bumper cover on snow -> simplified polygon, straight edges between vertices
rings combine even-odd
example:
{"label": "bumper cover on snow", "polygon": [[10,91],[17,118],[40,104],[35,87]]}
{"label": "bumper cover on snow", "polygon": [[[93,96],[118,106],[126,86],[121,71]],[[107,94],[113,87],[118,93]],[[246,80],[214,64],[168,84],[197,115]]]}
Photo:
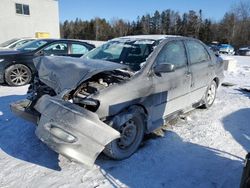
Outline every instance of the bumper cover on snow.
{"label": "bumper cover on snow", "polygon": [[82,163],[88,167],[92,167],[97,157],[102,151],[109,142],[120,137],[120,133],[106,124],[99,120],[98,116],[94,113],[89,111],[69,102],[64,101],[56,98],[46,95],[41,97],[35,106],[36,110],[41,113],[41,117],[38,126],[36,130],[36,134],[40,140],[47,144],[50,148],[68,158],[74,161]]}

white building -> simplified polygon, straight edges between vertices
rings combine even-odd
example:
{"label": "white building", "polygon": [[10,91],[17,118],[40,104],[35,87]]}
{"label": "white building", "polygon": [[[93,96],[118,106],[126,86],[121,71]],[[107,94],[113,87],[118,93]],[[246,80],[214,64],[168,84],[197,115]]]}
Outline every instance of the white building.
{"label": "white building", "polygon": [[0,43],[8,40],[13,38],[28,37],[34,37],[43,35],[47,37],[56,38],[60,38],[59,17],[59,13],[58,0],[0,0]]}

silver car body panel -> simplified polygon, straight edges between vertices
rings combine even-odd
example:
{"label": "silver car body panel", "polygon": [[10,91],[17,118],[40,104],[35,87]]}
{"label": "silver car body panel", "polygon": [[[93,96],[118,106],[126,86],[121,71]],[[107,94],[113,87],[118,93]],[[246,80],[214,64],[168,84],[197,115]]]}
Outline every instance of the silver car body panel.
{"label": "silver car body panel", "polygon": [[[36,110],[41,113],[41,117],[38,126],[36,130],[36,135],[45,143],[54,150],[63,155],[73,160],[81,163],[90,168],[94,163],[96,159],[99,154],[109,142],[120,137],[120,133],[106,124],[99,120],[98,116],[94,113],[87,110],[69,102],[64,101],[47,95],[45,95],[39,99],[35,106]],[[67,140],[67,136],[72,139]]]}

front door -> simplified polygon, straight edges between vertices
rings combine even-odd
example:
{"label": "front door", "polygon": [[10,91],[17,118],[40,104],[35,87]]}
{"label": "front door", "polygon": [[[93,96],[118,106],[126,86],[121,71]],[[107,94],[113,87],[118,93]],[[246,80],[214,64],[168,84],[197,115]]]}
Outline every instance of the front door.
{"label": "front door", "polygon": [[153,77],[153,81],[155,89],[155,93],[160,94],[158,99],[157,104],[155,104],[154,112],[153,121],[157,121],[165,117],[186,107],[188,103],[188,93],[190,92],[191,80],[191,74],[189,73],[187,56],[186,55],[186,51],[183,42],[180,40],[174,40],[176,41],[171,41],[166,44],[159,53],[156,59],[154,66],[162,63],[167,64],[173,64],[176,69],[172,72],[162,73]]}

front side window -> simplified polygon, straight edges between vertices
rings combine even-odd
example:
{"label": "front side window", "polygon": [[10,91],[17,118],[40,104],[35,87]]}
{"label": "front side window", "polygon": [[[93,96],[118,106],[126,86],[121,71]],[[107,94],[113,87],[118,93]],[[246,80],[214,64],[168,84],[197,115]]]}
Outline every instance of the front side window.
{"label": "front side window", "polygon": [[165,45],[158,55],[157,60],[156,58],[156,63],[159,64],[171,64],[175,65],[175,68],[178,68],[183,67],[187,65],[187,61],[185,49],[183,42],[179,41],[172,41],[174,42],[170,42]]}
{"label": "front side window", "polygon": [[203,45],[195,41],[187,41],[187,48],[189,53],[190,59],[190,63],[192,64],[204,62],[209,61],[210,58],[207,51],[206,50]]}
{"label": "front side window", "polygon": [[87,53],[89,51],[87,47],[81,44],[72,44],[71,49],[71,54],[82,54],[82,55]]}
{"label": "front side window", "polygon": [[28,15],[30,15],[30,12],[29,5],[21,4],[17,3],[15,4],[16,12],[17,14]]}
{"label": "front side window", "polygon": [[68,44],[64,43],[55,43],[53,44],[52,44],[45,48],[43,51],[45,55],[67,55],[68,53]]}

